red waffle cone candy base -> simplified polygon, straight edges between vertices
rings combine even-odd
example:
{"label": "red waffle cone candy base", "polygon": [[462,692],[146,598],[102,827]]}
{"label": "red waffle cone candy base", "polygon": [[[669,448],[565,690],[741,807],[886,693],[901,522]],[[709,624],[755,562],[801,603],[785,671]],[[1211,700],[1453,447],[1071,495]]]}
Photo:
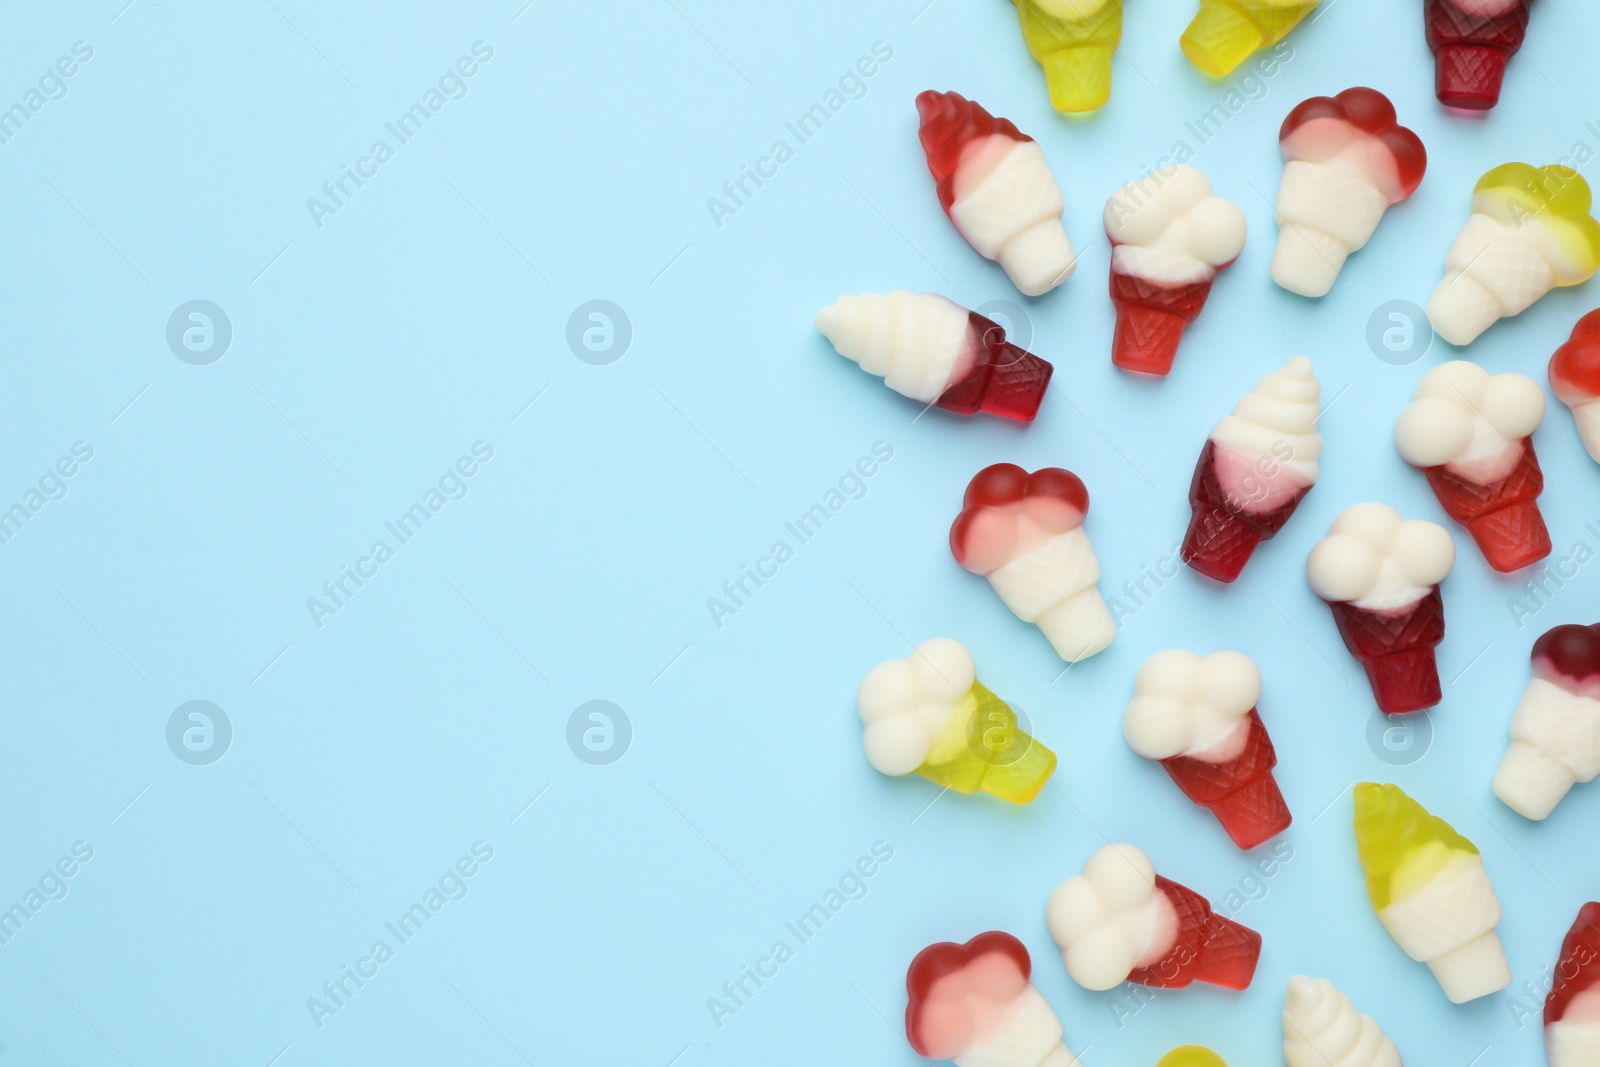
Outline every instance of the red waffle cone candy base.
{"label": "red waffle cone candy base", "polygon": [[1554,979],[1544,1007],[1543,1025],[1548,1026],[1562,1018],[1572,1000],[1580,994],[1600,985],[1600,903],[1590,901],[1582,907],[1575,922],[1564,939],[1554,973]]}
{"label": "red waffle cone candy base", "polygon": [[1446,106],[1470,110],[1488,110],[1497,104],[1508,59],[1522,46],[1529,18],[1530,0],[1520,0],[1505,14],[1491,18],[1465,13],[1451,0],[1425,0],[1424,11],[1426,39],[1436,59],[1436,96]]}
{"label": "red waffle cone candy base", "polygon": [[1454,475],[1444,465],[1423,470],[1442,506],[1453,519],[1467,527],[1491,567],[1500,572],[1512,572],[1547,557],[1553,547],[1549,533],[1536,502],[1545,483],[1531,439],[1524,438],[1516,466],[1500,481],[1486,486]]}
{"label": "red waffle cone candy base", "polygon": [[1242,752],[1229,762],[1217,763],[1181,756],[1161,761],[1172,779],[1189,799],[1211,810],[1234,842],[1241,850],[1253,848],[1288,828],[1293,818],[1271,772],[1277,761],[1273,745],[1256,709],[1252,709],[1246,718],[1247,737]]}
{"label": "red waffle cone candy base", "polygon": [[1154,375],[1164,375],[1170,372],[1185,327],[1197,317],[1203,308],[1213,283],[1208,281],[1175,286],[1162,285],[1112,268],[1110,279],[1110,295],[1117,312],[1112,355],[1113,364],[1125,370]]}
{"label": "red waffle cone candy base", "polygon": [[1310,488],[1306,487],[1289,501],[1270,512],[1257,513],[1246,511],[1229,498],[1217,478],[1214,441],[1208,438],[1196,467],[1189,494],[1193,514],[1180,551],[1182,560],[1196,571],[1220,582],[1231,582],[1237,579],[1259,543],[1272,537],[1285,525]]}
{"label": "red waffle cone candy base", "polygon": [[1428,595],[1396,614],[1381,614],[1343,602],[1329,604],[1337,626],[1347,648],[1365,667],[1379,709],[1388,714],[1398,714],[1437,706],[1442,696],[1434,653],[1435,646],[1443,639],[1445,629],[1442,596],[1436,586]]}
{"label": "red waffle cone candy base", "polygon": [[1190,889],[1157,875],[1155,881],[1157,890],[1166,895],[1177,913],[1177,940],[1172,950],[1159,962],[1131,971],[1127,981],[1158,988],[1179,988],[1200,981],[1235,990],[1243,990],[1251,984],[1261,947],[1261,936],[1252,930],[1216,914],[1205,899]]}
{"label": "red waffle cone candy base", "polygon": [[936,406],[963,414],[971,414],[982,411],[1026,422],[1034,419],[1045,395],[1053,370],[1051,363],[1006,341],[1004,329],[984,316],[969,311],[967,336],[970,343],[976,340],[979,348],[978,358],[971,369],[960,379],[952,383],[935,401]]}

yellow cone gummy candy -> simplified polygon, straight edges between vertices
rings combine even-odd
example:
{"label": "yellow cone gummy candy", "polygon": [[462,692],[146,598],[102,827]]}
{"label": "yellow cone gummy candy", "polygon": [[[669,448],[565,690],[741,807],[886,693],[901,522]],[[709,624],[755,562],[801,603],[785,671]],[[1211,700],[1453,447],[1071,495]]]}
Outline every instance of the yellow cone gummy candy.
{"label": "yellow cone gummy candy", "polygon": [[1453,345],[1468,345],[1500,318],[1517,315],[1555,287],[1581,284],[1600,269],[1600,225],[1590,216],[1591,192],[1583,177],[1569,167],[1554,165],[1536,168],[1524,163],[1508,163],[1486,172],[1474,188],[1471,216],[1446,253],[1446,274],[1427,304],[1427,316],[1438,335]]}
{"label": "yellow cone gummy candy", "polygon": [[1225,1061],[1215,1053],[1203,1047],[1190,1045],[1174,1049],[1160,1060],[1156,1067],[1228,1067]]}
{"label": "yellow cone gummy candy", "polygon": [[869,672],[858,690],[857,703],[863,726],[863,746],[869,762],[880,772],[897,777],[914,772],[940,785],[964,793],[987,792],[1011,803],[1025,804],[1038,795],[1056,767],[1056,755],[1020,728],[1015,711],[977,680],[972,655],[956,640],[941,638],[925,642],[904,659],[884,661]]}
{"label": "yellow cone gummy candy", "polygon": [[1495,930],[1501,915],[1501,907],[1476,847],[1442,820],[1432,815],[1395,785],[1359,783],[1354,790],[1356,840],[1373,908],[1398,945],[1415,960],[1427,963],[1450,1001],[1460,1004],[1495,992],[1511,984],[1508,964]]}
{"label": "yellow cone gummy candy", "polygon": [[1029,51],[1043,68],[1053,108],[1066,114],[1093,111],[1107,103],[1111,88],[1111,56],[1121,42],[1123,0],[1015,0],[1023,36]]}
{"label": "yellow cone gummy candy", "polygon": [[1201,0],[1200,9],[1180,39],[1180,46],[1194,65],[1210,75],[1220,77],[1229,74],[1255,50],[1277,44],[1317,6],[1318,0]]}

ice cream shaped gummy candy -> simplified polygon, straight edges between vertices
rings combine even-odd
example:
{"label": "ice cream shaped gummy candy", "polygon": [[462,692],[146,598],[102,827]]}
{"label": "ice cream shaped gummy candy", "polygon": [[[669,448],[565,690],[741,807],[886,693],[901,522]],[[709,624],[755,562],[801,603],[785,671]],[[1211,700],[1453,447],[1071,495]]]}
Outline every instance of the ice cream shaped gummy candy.
{"label": "ice cream shaped gummy candy", "polygon": [[1554,165],[1536,168],[1524,163],[1507,163],[1485,173],[1474,188],[1472,214],[1446,253],[1446,273],[1425,308],[1436,334],[1457,346],[1469,344],[1500,318],[1517,315],[1555,287],[1577,285],[1589,279],[1600,265],[1600,225],[1590,216],[1591,192],[1584,178],[1569,167]]}
{"label": "ice cream shaped gummy candy", "polygon": [[1371,88],[1356,87],[1330,97],[1314,97],[1293,108],[1280,129],[1280,148],[1285,164],[1275,206],[1280,233],[1271,267],[1272,279],[1283,288],[1307,297],[1321,297],[1330,291],[1348,256],[1368,243],[1388,207],[1409,197],[1421,182],[1426,168],[1426,151],[1414,132],[1397,124],[1395,109],[1387,97]]}
{"label": "ice cream shaped gummy candy", "polygon": [[1080,1060],[1063,1042],[1063,1029],[1056,1014],[1031,982],[1031,958],[1022,943],[1010,934],[992,930],[961,944],[940,941],[920,951],[907,971],[906,1038],[916,1052],[929,1059],[951,1059],[960,1067],[1078,1067]]}
{"label": "ice cream shaped gummy candy", "polygon": [[1112,244],[1110,294],[1118,315],[1112,351],[1113,364],[1126,370],[1162,375],[1169,372],[1185,327],[1201,313],[1218,271],[1230,265],[1243,248],[1247,228],[1243,214],[1235,203],[1214,195],[1205,174],[1181,163],[1120,187],[1109,199],[1103,213],[1104,228]]}
{"label": "ice cream shaped gummy candy", "polygon": [[1023,38],[1030,53],[1043,68],[1052,106],[1062,113],[1080,113],[1096,110],[1108,101],[1112,83],[1111,58],[1122,37],[1123,0],[1015,0]]}
{"label": "ice cream shaped gummy candy", "polygon": [[1101,569],[1083,525],[1089,507],[1086,487],[1074,473],[1060,468],[1044,468],[1030,474],[1014,464],[996,464],[979,471],[967,486],[962,511],[950,529],[950,545],[955,558],[967,571],[986,576],[996,593],[1020,620],[1037,625],[1064,661],[1076,662],[1104,650],[1115,637],[1116,627],[1097,587]]}
{"label": "ice cream shaped gummy candy", "polygon": [[1556,351],[1549,364],[1548,379],[1555,394],[1571,411],[1585,448],[1596,462],[1600,462],[1600,400],[1600,309],[1584,315],[1575,326],[1569,340]]}
{"label": "ice cream shaped gummy candy", "polygon": [[1275,44],[1284,38],[1317,6],[1318,0],[1200,0],[1200,8],[1180,39],[1180,47],[1196,67],[1217,78],[1229,74],[1255,50]]}
{"label": "ice cream shaped gummy candy", "polygon": [[1524,41],[1532,0],[1424,0],[1426,40],[1436,60],[1436,96],[1445,106],[1469,110],[1487,110],[1497,105],[1506,65]]}
{"label": "ice cream shaped gummy candy", "polygon": [[1531,678],[1511,718],[1511,743],[1493,779],[1494,792],[1504,803],[1528,819],[1543,820],[1575,784],[1588,782],[1600,774],[1600,625],[1566,625],[1554,627],[1536,640],[1531,651]]}
{"label": "ice cream shaped gummy candy", "polygon": [[1052,892],[1047,905],[1047,921],[1052,937],[1061,948],[1068,973],[1080,986],[1096,992],[1110,989],[1125,981],[1154,987],[1179,988],[1198,980],[1238,991],[1249,987],[1261,948],[1261,935],[1214,912],[1198,893],[1156,874],[1144,852],[1129,844],[1110,844],[1095,851],[1081,873],[1065,880]]}
{"label": "ice cream shaped gummy candy", "polygon": [[1262,682],[1258,667],[1244,654],[1225,650],[1202,657],[1177,649],[1158,652],[1145,661],[1135,678],[1134,695],[1124,712],[1123,733],[1131,748],[1142,757],[1160,762],[1187,798],[1211,810],[1238,848],[1251,849],[1288,828],[1292,817],[1271,772],[1277,761],[1274,748],[1257,711]]}
{"label": "ice cream shaped gummy candy", "polygon": [[1413,960],[1426,963],[1452,1003],[1464,1003],[1507,987],[1511,980],[1508,964],[1495,930],[1502,911],[1477,848],[1445,822],[1431,814],[1398,787],[1367,782],[1354,786],[1354,830],[1373,910],[1396,942]]}
{"label": "ice cream shaped gummy candy", "polygon": [[1329,605],[1344,644],[1365,668],[1379,709],[1390,715],[1435,706],[1442,699],[1434,651],[1445,634],[1443,604],[1438,586],[1454,564],[1455,549],[1447,531],[1426,520],[1404,520],[1390,507],[1375,502],[1350,506],[1334,520],[1329,535],[1312,548],[1307,564],[1307,577],[1314,592]]}
{"label": "ice cream shaped gummy candy", "polygon": [[1326,980],[1297,975],[1288,980],[1282,1017],[1284,1036],[1284,1057],[1287,1067],[1401,1067],[1401,1058],[1393,1041],[1382,1032],[1372,1016],[1358,1011],[1348,997]]}
{"label": "ice cream shaped gummy candy", "polygon": [[1511,572],[1541,560],[1551,552],[1551,540],[1537,503],[1544,481],[1531,436],[1546,412],[1544,392],[1531,378],[1515,373],[1490,374],[1475,363],[1456,360],[1435,366],[1421,379],[1412,402],[1401,412],[1394,431],[1398,448],[1408,463],[1422,470],[1444,510],[1468,530],[1493,569]]}
{"label": "ice cream shaped gummy candy", "polygon": [[1552,977],[1552,985],[1544,1006],[1545,1044],[1550,1067],[1593,1067],[1600,1062],[1600,902],[1585,903],[1564,940]]}
{"label": "ice cream shaped gummy candy", "polygon": [[933,782],[962,793],[986,792],[1013,803],[1028,803],[1039,793],[1056,767],[1056,755],[1020,728],[1015,711],[977,680],[974,661],[968,650],[957,641],[943,637],[920,644],[908,657],[881,662],[868,673],[858,689],[857,706],[863,725],[863,746],[869,762],[882,773],[894,776],[916,773]]}
{"label": "ice cream shaped gummy candy", "polygon": [[1008,120],[995,118],[982,107],[954,92],[928,91],[919,94],[916,102],[921,121],[919,134],[943,209],[967,242],[984,257],[998,262],[1023,294],[1036,297],[1056,287],[1074,272],[1076,258],[1061,221],[1065,201],[1039,145]]}
{"label": "ice cream shaped gummy candy", "polygon": [[1174,1049],[1168,1053],[1157,1063],[1156,1067],[1228,1067],[1225,1061],[1215,1052],[1200,1046],[1189,1045]]}
{"label": "ice cream shaped gummy candy", "polygon": [[1180,557],[1196,571],[1220,582],[1236,580],[1260,543],[1273,537],[1287,522],[1318,478],[1322,439],[1316,427],[1320,414],[1320,386],[1310,360],[1297,354],[1277,371],[1267,375],[1213,428],[1201,452],[1190,486],[1191,520],[1181,548]]}
{"label": "ice cream shaped gummy candy", "polygon": [[935,293],[915,294],[898,290],[886,295],[843,296],[815,316],[815,324],[840,353],[908,398],[964,415],[986,412],[1022,421],[1031,421],[1036,415],[1053,372],[1053,365],[1007,341],[1002,326]]}

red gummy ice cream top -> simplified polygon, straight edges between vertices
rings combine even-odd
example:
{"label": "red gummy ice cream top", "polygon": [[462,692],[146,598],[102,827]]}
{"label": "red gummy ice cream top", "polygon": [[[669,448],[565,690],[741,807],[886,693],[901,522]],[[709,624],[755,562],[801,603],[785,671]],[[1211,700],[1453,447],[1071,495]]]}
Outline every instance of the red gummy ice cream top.
{"label": "red gummy ice cream top", "polygon": [[962,160],[963,151],[969,143],[998,134],[1020,142],[1033,140],[1006,119],[994,117],[980,105],[956,93],[927,90],[918,95],[916,102],[921,122],[919,136],[927,157],[929,168],[937,183],[937,191],[942,207],[949,213],[956,196],[956,173]]}
{"label": "red gummy ice cream top", "polygon": [[965,568],[979,574],[989,574],[1012,559],[1059,535],[1080,527],[1089,507],[1086,485],[1073,473],[1061,468],[1043,468],[1030,474],[1015,464],[996,464],[982,470],[971,480],[964,496],[964,508],[951,527],[950,542],[955,559]]}
{"label": "red gummy ice cream top", "polygon": [[940,942],[923,949],[910,964],[906,981],[909,998],[906,1015],[906,1036],[915,1050],[929,1059],[952,1059],[994,1030],[1011,1003],[1027,988],[1031,971],[1031,958],[1022,943],[1010,934],[990,930],[963,944]]}
{"label": "red gummy ice cream top", "polygon": [[1280,145],[1284,159],[1323,162],[1349,152],[1355,147],[1372,183],[1385,192],[1392,204],[1408,197],[1419,186],[1426,168],[1426,149],[1413,131],[1398,124],[1395,109],[1387,96],[1371,88],[1355,87],[1331,96],[1312,97],[1292,109],[1280,129]]}
{"label": "red gummy ice cream top", "polygon": [[1600,624],[1586,625],[1568,624],[1555,627],[1536,640],[1531,653],[1533,674],[1579,695],[1600,698]]}
{"label": "red gummy ice cream top", "polygon": [[1564,940],[1551,991],[1545,1003],[1544,1023],[1547,1027],[1565,1017],[1569,1006],[1576,997],[1600,985],[1600,903],[1590,902],[1583,906],[1574,925]]}
{"label": "red gummy ice cream top", "polygon": [[1553,390],[1561,400],[1569,404],[1580,403],[1600,396],[1600,310],[1594,310],[1582,317],[1575,326],[1570,339],[1556,351],[1549,365],[1549,380]]}

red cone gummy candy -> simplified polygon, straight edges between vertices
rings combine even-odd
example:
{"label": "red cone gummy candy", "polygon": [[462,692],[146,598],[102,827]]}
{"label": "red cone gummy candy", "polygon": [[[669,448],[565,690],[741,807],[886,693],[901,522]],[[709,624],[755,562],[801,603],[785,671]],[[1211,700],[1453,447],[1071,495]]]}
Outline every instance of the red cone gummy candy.
{"label": "red cone gummy candy", "polygon": [[1391,508],[1374,502],[1349,507],[1336,518],[1328,535],[1312,549],[1307,562],[1307,577],[1316,595],[1328,603],[1347,649],[1364,665],[1379,709],[1391,715],[1435,706],[1442,697],[1434,651],[1444,636],[1443,600],[1437,587],[1452,567],[1455,556],[1453,543],[1444,528],[1424,520],[1404,520]]}
{"label": "red cone gummy candy", "polygon": [[1424,0],[1426,40],[1436,59],[1436,96],[1446,106],[1469,110],[1488,110],[1497,104],[1507,63],[1524,42],[1532,0]]}
{"label": "red cone gummy candy", "polygon": [[1550,1067],[1593,1067],[1600,1062],[1600,903],[1590,901],[1583,906],[1565,939],[1551,979],[1551,988],[1544,1006],[1544,1018],[1546,1050]]}
{"label": "red cone gummy candy", "polygon": [[921,140],[943,209],[964,238],[984,257],[998,262],[1021,292],[1034,297],[1049,291],[1068,278],[1077,263],[1060,217],[1065,207],[1059,187],[1039,145],[1008,120],[992,117],[983,107],[953,92],[941,93],[929,90],[917,96]]}
{"label": "red cone gummy candy", "polygon": [[1274,777],[1275,751],[1256,708],[1262,685],[1259,670],[1247,656],[1237,652],[1215,652],[1203,658],[1184,650],[1166,650],[1147,659],[1135,678],[1135,694],[1124,712],[1124,738],[1139,755],[1160,762],[1187,797],[1211,811],[1238,847],[1249,850],[1288,828],[1292,818]]}

